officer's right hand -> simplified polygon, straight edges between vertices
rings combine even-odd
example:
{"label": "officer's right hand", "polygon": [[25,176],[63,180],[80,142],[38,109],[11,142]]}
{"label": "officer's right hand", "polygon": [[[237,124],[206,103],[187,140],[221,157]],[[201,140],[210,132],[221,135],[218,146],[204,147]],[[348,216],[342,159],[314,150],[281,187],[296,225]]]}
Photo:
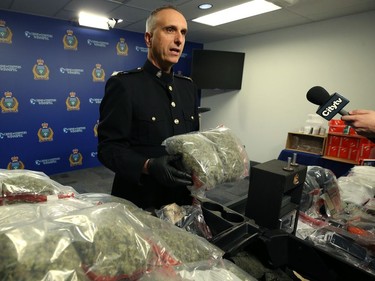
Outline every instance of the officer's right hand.
{"label": "officer's right hand", "polygon": [[182,186],[193,185],[192,177],[187,173],[177,169],[173,165],[173,163],[179,161],[182,157],[178,155],[167,155],[157,158],[151,158],[148,162],[147,168],[149,175],[156,179],[160,184],[171,187],[176,186]]}

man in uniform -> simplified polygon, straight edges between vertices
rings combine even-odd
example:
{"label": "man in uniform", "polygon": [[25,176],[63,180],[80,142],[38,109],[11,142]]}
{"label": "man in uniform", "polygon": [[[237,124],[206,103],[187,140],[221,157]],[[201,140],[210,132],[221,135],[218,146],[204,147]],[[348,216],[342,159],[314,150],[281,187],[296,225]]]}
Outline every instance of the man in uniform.
{"label": "man in uniform", "polygon": [[143,209],[159,208],[164,205],[174,203],[181,205],[191,204],[192,199],[186,185],[192,185],[192,176],[178,169],[180,158],[176,156],[167,155],[162,143],[165,139],[174,135],[186,133],[199,130],[198,103],[198,94],[196,86],[190,78],[174,75],[173,70],[173,65],[178,62],[183,50],[187,28],[187,23],[183,15],[171,5],[154,10],[146,21],[145,41],[148,48],[147,60],[142,68],[127,72],[122,72],[111,77],[107,82],[105,88],[105,94],[100,106],[100,118],[98,128],[98,158],[105,166],[115,172],[115,176],[111,194],[131,201]]}

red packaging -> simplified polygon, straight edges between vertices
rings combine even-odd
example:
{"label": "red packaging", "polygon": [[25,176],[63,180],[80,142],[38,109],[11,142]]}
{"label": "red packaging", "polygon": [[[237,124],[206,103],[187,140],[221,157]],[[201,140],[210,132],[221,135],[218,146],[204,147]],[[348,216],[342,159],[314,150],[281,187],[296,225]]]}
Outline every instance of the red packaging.
{"label": "red packaging", "polygon": [[328,146],[326,155],[330,157],[336,157],[338,156],[338,152],[339,148],[338,146]]}
{"label": "red packaging", "polygon": [[349,148],[345,147],[340,147],[339,149],[338,156],[339,158],[348,159],[349,153]]}

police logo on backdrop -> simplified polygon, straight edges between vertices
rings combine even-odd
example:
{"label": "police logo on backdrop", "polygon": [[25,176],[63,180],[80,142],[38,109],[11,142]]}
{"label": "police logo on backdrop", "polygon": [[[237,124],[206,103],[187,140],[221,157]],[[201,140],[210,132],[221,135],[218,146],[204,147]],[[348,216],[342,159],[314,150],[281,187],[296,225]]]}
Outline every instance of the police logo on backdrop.
{"label": "police logo on backdrop", "polygon": [[7,168],[9,170],[25,169],[23,168],[25,167],[22,161],[20,161],[18,156],[14,156],[11,158],[11,162],[8,163]]}
{"label": "police logo on backdrop", "polygon": [[4,94],[5,97],[1,98],[0,102],[0,106],[2,111],[2,113],[17,112],[18,112],[18,108],[19,104],[17,99],[14,97],[13,96],[12,92],[7,91]]}
{"label": "police logo on backdrop", "polygon": [[101,64],[96,64],[96,67],[94,68],[92,72],[93,82],[104,82],[105,80],[105,71],[101,68]]}
{"label": "police logo on backdrop", "polygon": [[54,133],[52,129],[53,128],[50,128],[48,123],[45,122],[41,124],[42,126],[43,127],[39,128],[38,133],[39,142],[53,141],[53,137]]}
{"label": "police logo on backdrop", "polygon": [[37,65],[36,63],[33,68],[34,80],[48,80],[49,78],[49,70],[48,66],[44,64],[44,60],[42,59],[38,59],[37,61]]}
{"label": "police logo on backdrop", "polygon": [[97,120],[96,125],[95,123],[93,130],[94,132],[94,136],[97,137],[98,135],[98,128],[99,120]]}
{"label": "police logo on backdrop", "polygon": [[128,54],[128,47],[127,43],[126,43],[124,38],[120,38],[120,40],[116,45],[117,56],[118,55],[123,56],[127,56]]}
{"label": "police logo on backdrop", "polygon": [[70,91],[69,96],[66,100],[66,104],[68,112],[69,111],[76,110],[80,110],[80,99],[77,97],[75,92],[71,92]]}
{"label": "police logo on backdrop", "polygon": [[78,48],[78,41],[75,35],[73,35],[73,31],[71,30],[66,30],[67,34],[64,35],[63,39],[64,49],[67,50],[77,50]]}
{"label": "police logo on backdrop", "polygon": [[5,24],[7,23],[3,20],[0,20],[0,43],[4,43],[11,44],[12,42],[12,36],[13,36],[12,32],[9,27],[8,28]]}
{"label": "police logo on backdrop", "polygon": [[83,158],[81,153],[80,153],[78,149],[74,149],[73,148],[72,153],[69,158],[70,166],[75,166],[82,165]]}

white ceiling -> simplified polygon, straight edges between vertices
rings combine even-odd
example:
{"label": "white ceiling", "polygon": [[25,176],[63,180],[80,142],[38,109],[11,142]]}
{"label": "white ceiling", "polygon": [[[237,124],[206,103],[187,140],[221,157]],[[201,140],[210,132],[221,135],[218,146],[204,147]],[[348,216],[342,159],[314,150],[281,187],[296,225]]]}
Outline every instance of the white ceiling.
{"label": "white ceiling", "polygon": [[[247,0],[57,0],[0,0],[0,10],[5,10],[65,20],[76,22],[78,11],[83,10],[102,14],[110,18],[120,18],[125,19],[123,23],[116,25],[116,28],[143,33],[146,19],[151,11],[160,6],[171,4],[179,8],[187,18],[189,30],[187,40],[193,42],[206,43],[238,37],[271,30],[304,24],[338,17],[375,10],[375,0],[274,0],[285,4],[283,9],[231,23],[224,24],[216,27],[212,27],[193,22],[192,19],[231,6],[249,1]],[[198,10],[197,6],[203,3],[213,3],[213,8],[207,11]],[[287,5],[291,2],[298,2],[293,5]]]}

